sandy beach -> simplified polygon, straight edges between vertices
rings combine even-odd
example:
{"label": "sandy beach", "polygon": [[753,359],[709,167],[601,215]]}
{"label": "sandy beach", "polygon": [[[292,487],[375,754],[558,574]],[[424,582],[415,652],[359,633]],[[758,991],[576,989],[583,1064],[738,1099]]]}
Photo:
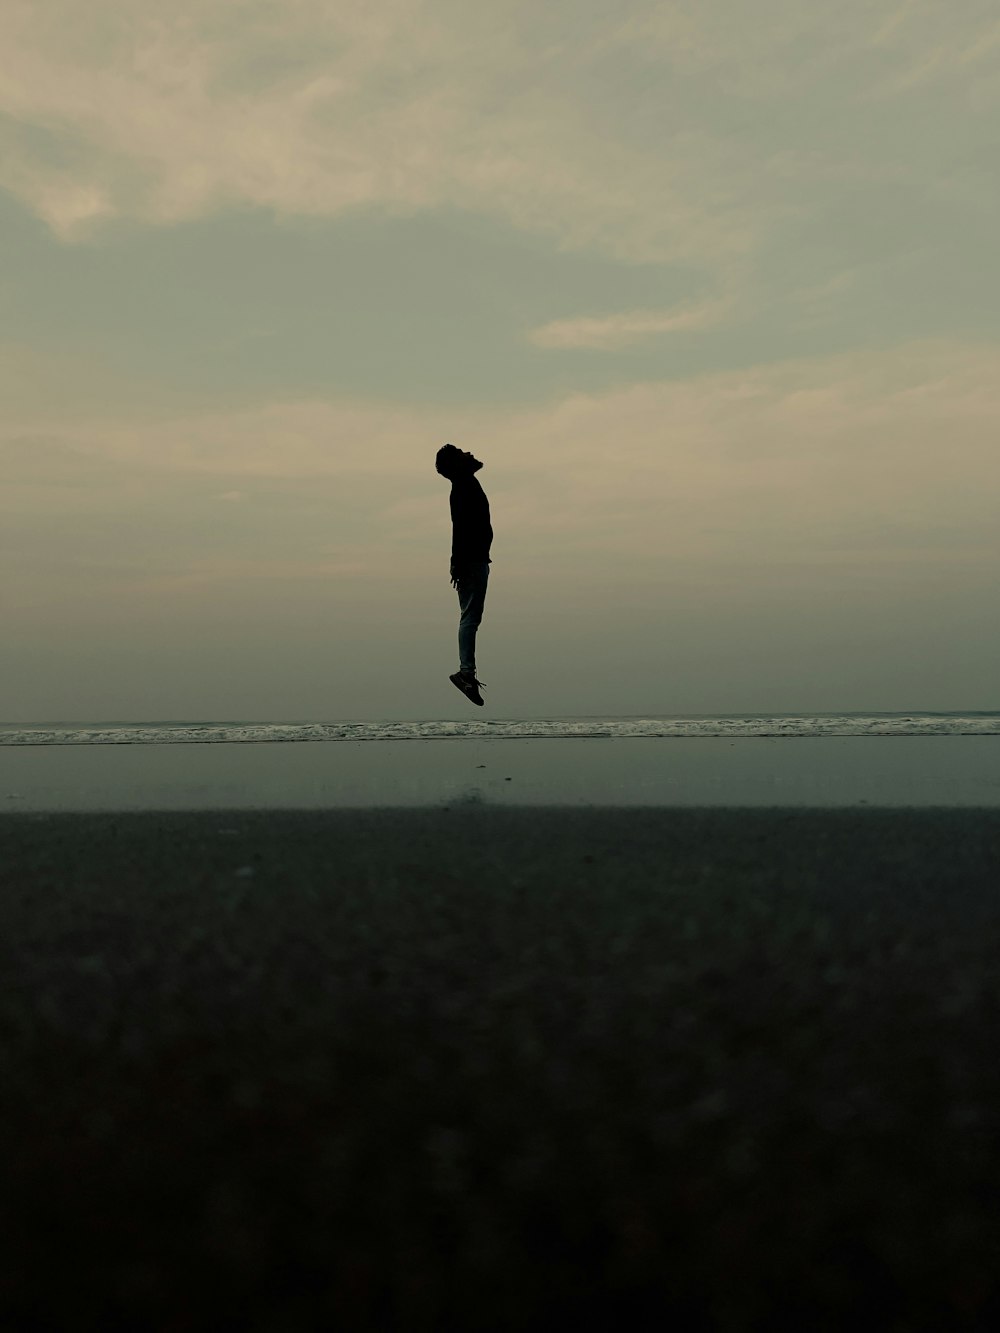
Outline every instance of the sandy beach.
{"label": "sandy beach", "polygon": [[1000,1198],[997,955],[1000,944],[1000,810],[980,808],[869,809],[488,806],[473,801],[425,808],[31,813],[0,818],[3,875],[0,1021],[4,1326],[12,1328],[261,1329],[518,1329],[577,1324],[732,1331],[848,1328],[987,1330],[1000,1314]]}

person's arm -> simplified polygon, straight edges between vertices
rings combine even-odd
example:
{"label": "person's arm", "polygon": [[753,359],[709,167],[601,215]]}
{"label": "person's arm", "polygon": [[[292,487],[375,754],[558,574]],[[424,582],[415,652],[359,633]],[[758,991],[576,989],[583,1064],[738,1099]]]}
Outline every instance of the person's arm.
{"label": "person's arm", "polygon": [[470,518],[468,498],[459,487],[453,485],[450,502],[453,529],[450,568],[451,585],[456,588],[464,566],[468,563],[467,549],[468,545]]}
{"label": "person's arm", "polygon": [[459,543],[453,543],[453,547],[450,565],[450,573],[452,585],[457,587],[458,582],[463,572],[470,562],[469,558],[465,556]]}
{"label": "person's arm", "polygon": [[485,558],[491,535],[488,504],[477,481],[453,486],[451,498],[451,511],[453,523],[453,535],[451,561],[452,584],[457,586],[457,582],[466,568]]}

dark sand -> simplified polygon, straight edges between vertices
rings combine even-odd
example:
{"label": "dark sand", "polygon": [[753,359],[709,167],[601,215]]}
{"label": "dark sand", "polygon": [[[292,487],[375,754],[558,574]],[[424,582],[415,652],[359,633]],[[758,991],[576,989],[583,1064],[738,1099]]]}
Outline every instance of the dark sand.
{"label": "dark sand", "polygon": [[0,819],[0,1211],[0,1324],[9,1329],[305,1330],[320,1329],[555,1329],[558,1320],[621,1330],[991,1330],[1000,1321],[1000,810],[553,810],[468,807],[432,810],[12,815]]}

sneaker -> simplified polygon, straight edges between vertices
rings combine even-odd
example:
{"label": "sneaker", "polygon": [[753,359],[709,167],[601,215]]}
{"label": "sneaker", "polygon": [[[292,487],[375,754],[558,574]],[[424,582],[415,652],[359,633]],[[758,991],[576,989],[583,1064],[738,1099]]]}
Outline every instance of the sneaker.
{"label": "sneaker", "polygon": [[476,705],[483,706],[484,701],[479,690],[486,687],[476,679],[474,674],[467,675],[461,671],[448,677],[452,683],[459,689]]}

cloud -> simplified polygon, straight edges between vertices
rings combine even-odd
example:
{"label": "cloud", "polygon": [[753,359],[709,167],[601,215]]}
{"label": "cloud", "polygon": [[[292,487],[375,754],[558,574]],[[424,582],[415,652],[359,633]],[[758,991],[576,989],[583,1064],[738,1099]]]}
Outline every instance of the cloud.
{"label": "cloud", "polygon": [[657,335],[708,328],[719,324],[728,309],[727,303],[715,302],[680,307],[670,310],[637,310],[596,317],[580,317],[553,321],[529,331],[527,339],[539,347],[558,350],[577,348],[614,350]]}
{"label": "cloud", "polygon": [[960,14],[931,0],[843,0],[835,6],[805,5],[799,0],[759,0],[751,7],[734,0],[710,0],[695,7],[640,4],[618,30],[618,42],[677,73],[689,73],[710,81],[717,89],[768,102],[814,92],[823,84],[851,73],[854,90],[862,96],[900,93],[923,83],[944,83],[976,77],[987,78],[1000,41],[1000,23],[989,1],[969,4]]}
{"label": "cloud", "polygon": [[67,240],[86,233],[94,222],[119,215],[163,224],[247,203],[294,215],[333,216],[367,204],[408,212],[447,205],[503,213],[519,225],[558,231],[570,245],[618,236],[621,251],[663,250],[700,251],[699,235],[736,236],[733,220],[705,213],[684,189],[682,151],[662,166],[618,140],[595,141],[588,128],[589,114],[563,76],[573,37],[539,48],[519,6],[501,4],[496,10],[398,0],[362,7],[316,0],[246,0],[221,9],[202,0],[178,0],[167,10],[149,0],[94,0],[85,17],[70,0],[53,0],[42,16],[31,2],[12,0],[4,35],[0,113],[4,113],[5,183]]}
{"label": "cloud", "polygon": [[[265,207],[283,215],[331,217],[366,206],[401,212],[456,208],[502,216],[518,227],[548,232],[570,247],[595,247],[626,260],[683,261],[736,273],[773,225],[824,204],[805,202],[809,185],[856,169],[867,180],[890,168],[924,181],[954,162],[952,140],[922,130],[944,116],[963,120],[965,143],[992,151],[985,99],[997,59],[996,23],[986,8],[946,9],[931,1],[859,0],[828,7],[781,0],[748,7],[738,0],[670,7],[642,0],[615,20],[606,6],[584,0],[570,11],[503,0],[485,7],[442,0],[234,0],[225,6],[204,0],[89,0],[6,0],[0,35],[0,181],[70,241],[117,217],[163,225],[236,207]],[[953,100],[919,110],[911,92],[931,80]],[[777,127],[760,109],[794,98]],[[972,127],[977,105],[983,113],[981,134]],[[906,155],[900,158],[900,127],[908,134]]]}

